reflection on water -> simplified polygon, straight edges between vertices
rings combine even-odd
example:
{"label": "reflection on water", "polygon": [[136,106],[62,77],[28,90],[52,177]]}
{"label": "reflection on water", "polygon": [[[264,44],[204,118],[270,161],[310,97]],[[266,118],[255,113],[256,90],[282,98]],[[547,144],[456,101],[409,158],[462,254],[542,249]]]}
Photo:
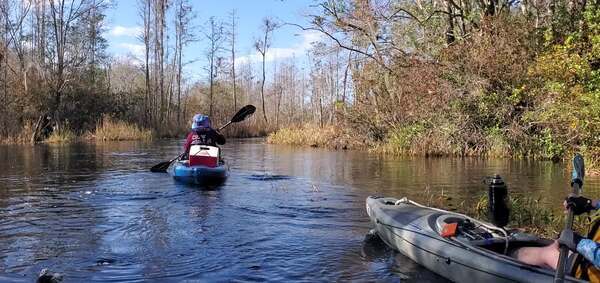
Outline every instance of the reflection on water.
{"label": "reflection on water", "polygon": [[[525,161],[468,159],[407,159],[387,158],[363,152],[348,152],[266,145],[260,140],[231,141],[224,149],[225,159],[232,167],[230,179],[220,187],[210,190],[175,183],[168,175],[148,172],[150,166],[178,155],[181,141],[160,141],[152,143],[131,142],[58,146],[0,146],[0,277],[0,281],[31,282],[42,268],[62,273],[66,282],[97,281],[180,281],[188,279],[212,281],[244,280],[305,281],[397,281],[404,279],[417,282],[443,280],[381,244],[363,240],[371,226],[363,206],[367,195],[408,196],[422,201],[424,189],[443,190],[457,201],[477,199],[484,189],[483,177],[498,173],[504,177],[512,194],[535,194],[549,205],[556,205],[568,191],[568,175],[561,164]],[[587,195],[599,197],[600,180],[588,177],[585,187]]]}

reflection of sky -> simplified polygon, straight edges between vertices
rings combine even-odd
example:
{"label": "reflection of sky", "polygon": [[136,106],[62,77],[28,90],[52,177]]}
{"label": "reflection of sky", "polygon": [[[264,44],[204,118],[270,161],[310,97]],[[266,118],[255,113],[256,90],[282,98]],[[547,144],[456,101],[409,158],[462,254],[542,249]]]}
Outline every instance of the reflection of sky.
{"label": "reflection of sky", "polygon": [[[287,281],[306,279],[333,281],[356,281],[394,280],[399,277],[440,279],[425,275],[422,269],[380,247],[379,251],[363,243],[364,236],[371,226],[364,210],[364,197],[375,194],[399,197],[407,195],[419,199],[425,186],[433,190],[444,190],[459,200],[478,197],[485,189],[481,179],[497,172],[504,176],[512,193],[539,195],[551,205],[559,202],[566,192],[569,176],[560,164],[520,161],[468,159],[403,159],[385,158],[365,152],[339,151],[266,145],[260,140],[231,141],[224,147],[225,159],[232,166],[231,177],[222,187],[212,190],[176,184],[168,175],[149,173],[148,167],[177,155],[182,141],[157,141],[153,143],[108,143],[95,145],[85,144],[57,147],[52,146],[0,148],[0,160],[9,160],[0,166],[0,281],[30,281],[44,266],[64,274],[68,281],[146,280],[177,281],[185,279],[208,280],[264,280]],[[254,174],[283,174],[292,178],[270,181],[250,178]],[[597,195],[600,184],[598,178],[587,178],[586,191]]]}

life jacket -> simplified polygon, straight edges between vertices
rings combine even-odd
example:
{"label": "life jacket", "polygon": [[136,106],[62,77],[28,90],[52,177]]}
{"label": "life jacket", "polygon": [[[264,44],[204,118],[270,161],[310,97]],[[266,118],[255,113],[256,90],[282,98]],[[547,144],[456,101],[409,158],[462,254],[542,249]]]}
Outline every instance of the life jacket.
{"label": "life jacket", "polygon": [[191,145],[216,145],[216,141],[214,139],[214,134],[209,130],[196,130],[192,131],[193,135],[192,136],[192,140]]}
{"label": "life jacket", "polygon": [[[573,276],[580,279],[587,280],[591,282],[600,282],[600,270],[596,267],[583,256],[577,253],[571,271]],[[588,231],[587,238],[592,240],[596,242],[600,242],[600,216],[596,216],[592,222]]]}

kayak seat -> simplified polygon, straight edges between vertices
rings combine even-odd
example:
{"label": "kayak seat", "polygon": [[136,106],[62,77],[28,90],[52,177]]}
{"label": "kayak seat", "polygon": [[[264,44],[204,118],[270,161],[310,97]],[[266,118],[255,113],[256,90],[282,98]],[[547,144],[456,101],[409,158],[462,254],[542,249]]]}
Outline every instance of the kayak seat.
{"label": "kayak seat", "polygon": [[438,217],[437,218],[436,223],[436,227],[439,234],[443,230],[446,225],[446,224],[457,223],[461,226],[467,221],[468,221],[466,218],[452,215],[442,215]]}

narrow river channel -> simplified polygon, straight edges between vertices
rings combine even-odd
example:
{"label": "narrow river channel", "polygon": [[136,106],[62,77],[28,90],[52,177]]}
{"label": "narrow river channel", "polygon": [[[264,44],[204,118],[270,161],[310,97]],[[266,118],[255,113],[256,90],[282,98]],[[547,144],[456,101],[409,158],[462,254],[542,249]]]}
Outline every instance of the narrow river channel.
{"label": "narrow river channel", "polygon": [[[20,146],[0,146],[0,282],[33,282],[42,268],[63,274],[64,282],[121,282],[242,281],[317,282],[324,281],[443,282],[442,278],[425,270],[381,243],[364,240],[371,226],[365,211],[365,198],[370,195],[402,197],[407,196],[419,201],[425,201],[424,190],[443,192],[456,203],[476,200],[485,192],[484,177],[498,173],[506,180],[511,194],[539,196],[542,203],[557,208],[568,191],[569,175],[563,163],[500,159],[494,160],[449,158],[439,159],[383,157],[365,152],[343,151],[268,145],[261,139],[231,140],[224,148],[225,159],[231,167],[231,175],[223,186],[207,189],[178,184],[166,174],[149,172],[149,167],[178,155],[182,141],[174,140],[148,143],[126,142],[91,144]],[[600,198],[600,178],[588,177],[584,188],[587,196]]]}

